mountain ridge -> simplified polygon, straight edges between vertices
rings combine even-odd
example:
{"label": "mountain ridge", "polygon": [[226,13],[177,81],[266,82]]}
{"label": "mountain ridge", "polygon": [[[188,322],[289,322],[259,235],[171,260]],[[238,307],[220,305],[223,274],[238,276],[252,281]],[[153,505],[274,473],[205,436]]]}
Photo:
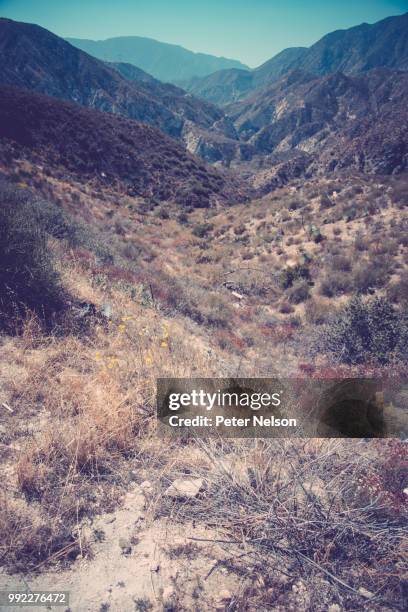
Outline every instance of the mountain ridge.
{"label": "mountain ridge", "polygon": [[196,207],[208,207],[214,198],[227,202],[230,197],[240,199],[238,184],[192,155],[179,143],[154,127],[116,115],[89,108],[67,101],[12,86],[2,85],[0,89],[0,158],[7,167],[14,160],[27,161],[31,166],[46,168],[49,175],[73,177],[85,182],[93,181],[102,185],[119,187],[130,195],[161,201],[176,201],[181,205]]}
{"label": "mountain ridge", "polygon": [[406,101],[408,94],[408,72],[391,70],[386,68],[377,68],[357,75],[345,75],[339,72],[318,76],[300,71],[293,72],[264,89],[260,97],[255,91],[251,97],[230,106],[228,111],[241,140],[246,141],[252,156],[255,180],[257,187],[282,185],[295,176],[328,175],[335,171],[351,170],[369,174],[395,174],[408,169],[408,112]]}
{"label": "mountain ridge", "polygon": [[[322,76],[331,72],[341,71],[348,75],[382,67],[400,70],[408,70],[408,12],[401,15],[388,17],[373,24],[364,23],[347,29],[336,30],[327,34],[308,48],[296,47],[285,49],[260,66],[250,71],[246,78],[245,87],[242,87],[242,75],[224,70],[204,78],[183,82],[184,88],[195,95],[219,105],[223,105],[243,99],[255,90],[270,85],[286,73],[296,70],[300,70]],[[224,88],[223,96],[217,93]]]}
{"label": "mountain ridge", "polygon": [[172,137],[189,142],[191,130],[197,128],[205,131],[210,128],[219,137],[230,137],[234,130],[221,110],[208,102],[200,100],[173,85],[161,83],[135,67],[123,75],[124,67],[105,63],[76,48],[69,43],[40,26],[0,18],[0,52],[3,60],[0,66],[0,83],[24,88],[78,103],[84,106],[122,115],[155,126]]}
{"label": "mountain ridge", "polygon": [[161,42],[151,38],[135,36],[122,36],[99,40],[72,38],[65,38],[69,43],[104,61],[130,63],[144,70],[156,78],[165,82],[173,82],[197,76],[203,76],[224,68],[234,68],[249,69],[246,65],[237,60],[216,56],[209,54],[193,52],[179,45]]}

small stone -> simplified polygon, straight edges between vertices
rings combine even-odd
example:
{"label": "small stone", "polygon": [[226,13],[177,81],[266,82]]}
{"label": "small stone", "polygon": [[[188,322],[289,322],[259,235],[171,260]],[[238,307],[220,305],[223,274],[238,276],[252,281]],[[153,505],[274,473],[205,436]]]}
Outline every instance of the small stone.
{"label": "small stone", "polygon": [[163,495],[170,497],[175,498],[196,498],[203,486],[203,479],[199,478],[195,479],[180,479],[175,480],[168,488]]}
{"label": "small stone", "polygon": [[231,600],[232,599],[232,595],[230,591],[226,589],[220,591],[218,597],[217,596],[218,601],[222,602],[226,602]]}
{"label": "small stone", "polygon": [[153,490],[153,486],[151,482],[146,480],[141,483],[140,487],[143,491],[144,492],[150,492]]}
{"label": "small stone", "polygon": [[341,612],[341,607],[337,604],[331,604],[328,609],[328,612]]}
{"label": "small stone", "polygon": [[102,315],[107,319],[111,319],[112,317],[112,308],[111,304],[107,303],[104,303],[102,306],[101,311]]}
{"label": "small stone", "polygon": [[375,595],[370,591],[368,590],[363,587],[359,587],[358,591],[363,597],[368,599],[373,597]]}
{"label": "small stone", "polygon": [[119,541],[119,545],[122,551],[122,554],[128,555],[131,553],[132,549],[131,543],[128,539],[124,538],[120,538]]}

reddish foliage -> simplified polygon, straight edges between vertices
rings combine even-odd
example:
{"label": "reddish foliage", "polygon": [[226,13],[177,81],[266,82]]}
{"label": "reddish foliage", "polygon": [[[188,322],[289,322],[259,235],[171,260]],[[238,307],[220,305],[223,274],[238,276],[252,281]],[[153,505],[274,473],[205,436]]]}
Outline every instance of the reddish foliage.
{"label": "reddish foliage", "polygon": [[271,326],[264,325],[259,328],[262,336],[269,338],[272,342],[277,343],[281,343],[293,338],[296,327],[288,323],[284,323]]}
{"label": "reddish foliage", "polygon": [[404,493],[404,489],[407,485],[408,463],[408,449],[406,444],[396,439],[390,439],[385,441],[381,440],[381,460],[368,473],[364,482],[364,488],[368,491],[371,496],[378,497],[387,510],[393,515],[399,515],[408,509],[408,496]]}

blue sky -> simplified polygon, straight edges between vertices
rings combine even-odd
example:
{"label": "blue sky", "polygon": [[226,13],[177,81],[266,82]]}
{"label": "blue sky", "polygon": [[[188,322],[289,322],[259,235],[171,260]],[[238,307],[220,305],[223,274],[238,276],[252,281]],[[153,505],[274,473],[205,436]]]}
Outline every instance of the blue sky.
{"label": "blue sky", "polygon": [[251,66],[257,66],[288,46],[308,46],[330,31],[353,26],[365,22],[372,23],[390,15],[396,15],[408,11],[408,0],[196,0],[0,0],[0,16],[38,24],[61,36],[100,39],[116,36],[131,35],[144,36],[180,45],[192,50],[238,59]]}

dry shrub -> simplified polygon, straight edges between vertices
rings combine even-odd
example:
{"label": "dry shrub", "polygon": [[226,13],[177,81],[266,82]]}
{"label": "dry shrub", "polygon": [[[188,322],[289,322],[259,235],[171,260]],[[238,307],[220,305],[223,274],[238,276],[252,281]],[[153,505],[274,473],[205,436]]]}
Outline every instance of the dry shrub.
{"label": "dry shrub", "polygon": [[41,508],[31,505],[20,499],[0,500],[0,563],[5,566],[15,571],[24,571],[29,567],[41,567],[44,562],[52,556],[60,560],[73,560],[80,552],[80,547],[78,542],[71,532],[71,524],[65,524],[61,521],[56,530],[54,524],[49,522],[49,517],[41,512]]}
{"label": "dry shrub", "polygon": [[335,255],[332,259],[332,267],[334,270],[338,270],[342,272],[348,272],[350,271],[352,267],[352,263],[349,257],[348,257],[344,255]]}
{"label": "dry shrub", "polygon": [[387,294],[392,303],[397,303],[403,305],[408,304],[408,271],[402,272],[398,281],[392,284],[388,287]]}
{"label": "dry shrub", "polygon": [[[236,568],[255,578],[237,605],[240,610],[267,609],[271,606],[281,609],[326,610],[332,602],[339,602],[347,609],[361,609],[369,598],[370,610],[403,609],[404,579],[403,546],[408,499],[401,491],[406,484],[406,470],[403,477],[393,478],[392,469],[402,473],[407,464],[407,450],[401,441],[362,443],[345,440],[313,440],[272,440],[201,442],[201,448],[213,465],[200,471],[207,484],[206,493],[187,504],[174,506],[163,497],[161,511],[184,521],[188,517],[219,528],[221,541],[241,544],[242,562],[239,566],[240,554],[235,555]],[[292,603],[293,595],[302,590],[308,604]]]}
{"label": "dry shrub", "polygon": [[380,259],[377,256],[373,261],[365,262],[358,264],[353,271],[352,278],[352,286],[356,292],[369,293],[372,289],[380,288],[386,285],[390,271],[391,263],[388,259]]}
{"label": "dry shrub", "polygon": [[317,299],[309,299],[305,305],[305,317],[307,322],[312,325],[321,325],[327,322],[333,313],[333,308],[327,304]]}
{"label": "dry shrub", "polygon": [[321,281],[319,288],[319,293],[324,296],[330,298],[338,296],[344,294],[352,289],[352,282],[351,278],[347,273],[343,272],[332,272],[328,271],[326,275]]}
{"label": "dry shrub", "polygon": [[294,310],[293,305],[288,302],[284,301],[280,303],[279,308],[279,312],[283,314],[290,314],[294,312]]}

